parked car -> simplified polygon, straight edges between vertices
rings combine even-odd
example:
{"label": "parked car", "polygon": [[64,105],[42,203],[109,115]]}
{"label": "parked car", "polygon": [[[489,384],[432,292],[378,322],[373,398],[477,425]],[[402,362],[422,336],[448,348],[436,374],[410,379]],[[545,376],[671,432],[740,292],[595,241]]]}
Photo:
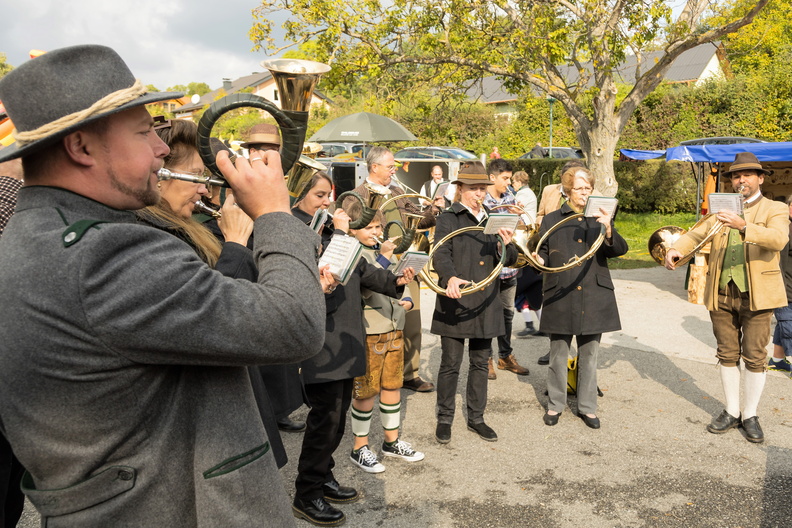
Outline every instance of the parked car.
{"label": "parked car", "polygon": [[[544,147],[547,154],[544,158],[563,159],[581,159],[585,157],[583,151],[578,147],[552,147],[552,156],[550,156],[550,148]],[[519,159],[528,159],[532,158],[531,153],[529,152],[520,156]]]}
{"label": "parked car", "polygon": [[398,160],[423,160],[428,159],[451,160],[479,160],[476,155],[460,148],[452,147],[408,147],[395,153],[394,158]]}
{"label": "parked car", "polygon": [[329,158],[336,157],[343,154],[355,154],[359,157],[365,157],[371,147],[361,143],[355,143],[335,142],[331,143],[327,142],[317,142],[322,145],[323,149],[318,155],[318,157],[325,157]]}

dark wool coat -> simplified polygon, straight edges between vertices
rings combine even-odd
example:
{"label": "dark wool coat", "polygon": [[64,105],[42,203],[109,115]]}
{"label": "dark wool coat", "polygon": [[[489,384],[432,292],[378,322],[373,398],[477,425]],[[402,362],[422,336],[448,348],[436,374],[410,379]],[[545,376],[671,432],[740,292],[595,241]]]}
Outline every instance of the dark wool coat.
{"label": "dark wool coat", "polygon": [[[612,226],[612,240],[604,242],[592,258],[580,265],[559,273],[544,273],[543,295],[544,301],[540,325],[541,331],[550,334],[577,335],[592,335],[621,329],[613,284],[607,265],[607,259],[624,255],[628,249],[627,243]],[[595,218],[587,217],[569,222],[552,233],[538,251],[547,266],[558,267],[567,262],[575,255],[582,256],[600,235],[601,226]],[[561,208],[548,214],[543,220],[540,230],[540,236],[563,219],[575,214],[566,202]]]}
{"label": "dark wool coat", "polygon": [[338,285],[334,292],[325,295],[326,313],[324,348],[317,355],[302,363],[302,371],[304,382],[310,384],[342,380],[363,375],[366,371],[365,343],[366,335],[363,317],[363,309],[361,289],[366,289],[399,299],[405,287],[396,285],[397,277],[389,271],[373,265],[361,257],[355,270],[351,275],[346,285]]}
{"label": "dark wool coat", "polygon": [[[499,298],[500,282],[499,277],[490,285],[481,291],[466,295],[457,300],[438,294],[431,329],[432,334],[460,338],[491,338],[503,335],[505,331],[503,311]],[[482,231],[473,231],[456,236],[440,247],[434,255],[433,264],[439,278],[439,285],[445,288],[449,279],[454,276],[467,280],[479,282],[488,276],[500,259],[497,235],[484,235]],[[466,207],[458,202],[438,215],[435,233],[435,243],[439,241],[451,232],[466,227],[475,226],[479,223]],[[518,254],[516,246],[512,243],[506,247],[506,258],[504,264],[508,266],[516,262]]]}
{"label": "dark wool coat", "polygon": [[[140,224],[132,212],[116,210],[64,189],[31,186],[21,189],[17,209],[0,241],[0,359],[0,428],[28,472],[23,483],[27,496],[42,515],[42,525],[64,527],[133,526],[224,527],[272,525],[294,527],[294,517],[258,412],[246,366],[301,361],[316,353],[324,336],[322,296],[316,265],[318,237],[291,215],[273,212],[255,219],[255,260],[260,272],[256,283],[228,278],[209,268],[187,244],[169,234]],[[107,222],[87,227],[83,220]],[[200,332],[210,324],[217,332]]]}

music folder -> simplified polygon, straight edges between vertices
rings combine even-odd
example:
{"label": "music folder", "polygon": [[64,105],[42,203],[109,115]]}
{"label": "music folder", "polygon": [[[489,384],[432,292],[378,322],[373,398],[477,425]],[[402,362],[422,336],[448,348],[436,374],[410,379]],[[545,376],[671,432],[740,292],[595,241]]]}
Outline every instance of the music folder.
{"label": "music folder", "polygon": [[604,209],[612,217],[619,201],[614,197],[596,196],[589,196],[584,211],[584,216],[589,217],[593,217],[600,214],[600,209]]}
{"label": "music folder", "polygon": [[395,276],[402,276],[406,268],[412,267],[414,270],[416,275],[420,273],[429,260],[429,256],[426,252],[406,251],[402,256],[394,272]]}
{"label": "music folder", "polygon": [[329,269],[334,278],[342,285],[346,285],[360,258],[363,247],[356,238],[342,234],[338,234],[333,236],[330,242],[325,250],[322,254],[319,261],[319,269],[329,264]]}
{"label": "music folder", "polygon": [[500,228],[505,228],[512,231],[516,229],[520,219],[520,215],[516,214],[512,214],[490,213],[484,229],[484,234],[497,234]]}

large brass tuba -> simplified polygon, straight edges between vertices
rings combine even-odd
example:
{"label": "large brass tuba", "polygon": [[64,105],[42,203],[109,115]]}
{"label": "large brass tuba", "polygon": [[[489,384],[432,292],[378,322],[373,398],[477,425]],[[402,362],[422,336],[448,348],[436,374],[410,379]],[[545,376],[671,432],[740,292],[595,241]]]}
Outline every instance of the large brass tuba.
{"label": "large brass tuba", "polygon": [[270,70],[280,94],[282,109],[266,99],[257,95],[245,93],[236,93],[217,100],[206,110],[198,124],[198,142],[199,152],[206,167],[216,176],[222,179],[222,175],[215,163],[216,153],[211,147],[210,140],[213,126],[224,114],[237,108],[248,107],[258,108],[267,112],[274,117],[279,126],[282,143],[280,152],[283,171],[286,175],[301,156],[305,139],[310,106],[313,90],[320,77],[330,69],[328,65],[312,61],[291,59],[272,59],[263,61],[261,65]]}

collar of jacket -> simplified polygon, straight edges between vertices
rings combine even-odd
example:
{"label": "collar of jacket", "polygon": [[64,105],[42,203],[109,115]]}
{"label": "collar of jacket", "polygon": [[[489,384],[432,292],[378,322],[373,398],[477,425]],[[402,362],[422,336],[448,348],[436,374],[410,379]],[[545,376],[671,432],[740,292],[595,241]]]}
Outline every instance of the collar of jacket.
{"label": "collar of jacket", "polygon": [[[460,202],[455,202],[448,208],[454,212],[454,213],[458,215],[466,213],[469,214],[474,221],[479,222],[469,209]],[[488,215],[490,214],[490,210],[482,204],[481,207],[486,213]]]}

